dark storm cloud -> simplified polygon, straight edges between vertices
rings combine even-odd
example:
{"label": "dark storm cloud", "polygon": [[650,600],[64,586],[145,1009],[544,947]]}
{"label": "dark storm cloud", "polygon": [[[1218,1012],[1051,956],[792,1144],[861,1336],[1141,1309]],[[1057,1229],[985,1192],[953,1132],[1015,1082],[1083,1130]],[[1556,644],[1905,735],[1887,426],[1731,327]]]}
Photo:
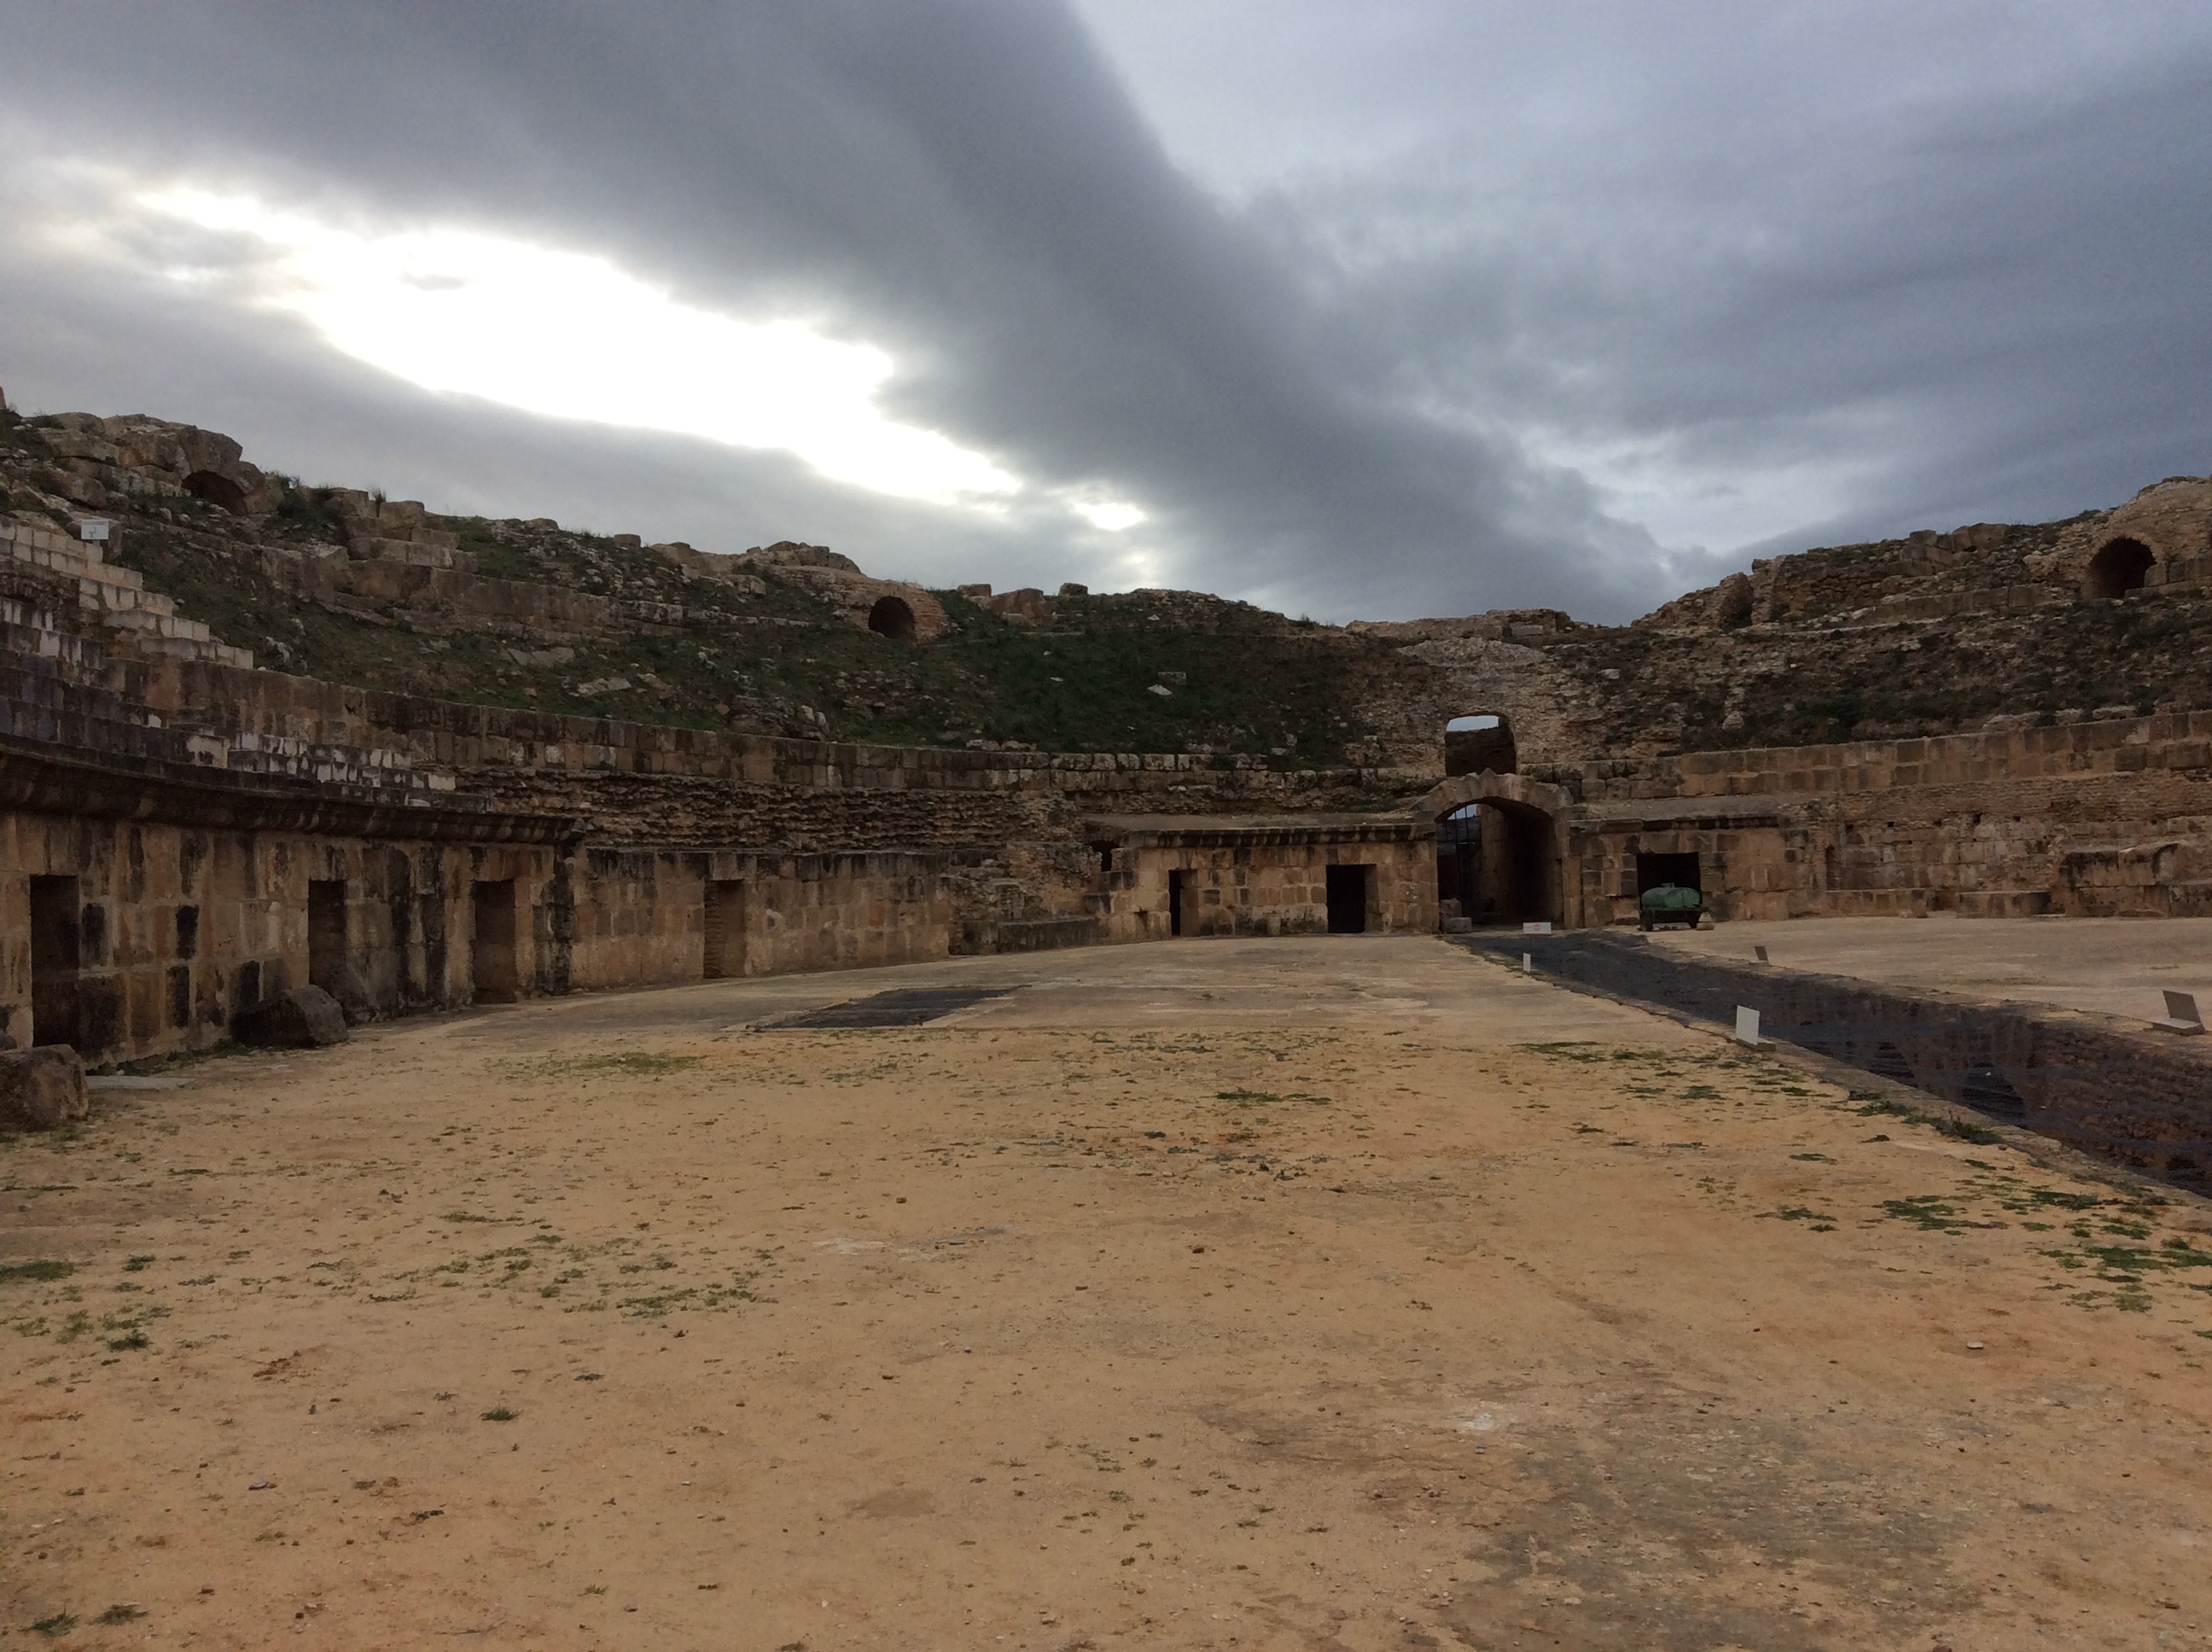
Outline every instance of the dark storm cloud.
{"label": "dark storm cloud", "polygon": [[[1207,202],[1167,163],[1079,27],[1055,9],[1012,3],[669,8],[161,5],[15,9],[6,95],[63,146],[120,159],[136,169],[317,204],[464,222],[604,250],[706,305],[793,307],[886,344],[904,364],[902,408],[1050,482],[1100,480],[1142,501],[1159,535],[1185,547],[1176,577],[1337,610],[1530,598],[1556,586],[1558,556],[1589,562],[1601,586],[1616,583],[1592,547],[1641,537],[1603,520],[1573,479],[1527,467],[1504,445],[1448,429],[1335,379],[1304,299],[1258,240]],[[288,404],[319,372],[305,347],[255,361],[251,399]],[[932,522],[941,575],[954,574],[951,525]],[[898,562],[894,523],[861,554]],[[811,520],[787,531],[827,538]]]}
{"label": "dark storm cloud", "polygon": [[[1263,28],[1263,9],[1230,0],[1194,12],[1151,0],[1098,0],[1088,8],[1151,81],[1178,152],[1205,155],[1291,264],[1328,284],[1339,346],[1360,361],[1396,363],[1410,397],[1534,434],[1545,452],[1585,454],[1632,494],[1641,466],[1711,525],[1767,519],[1742,552],[1992,516],[2028,520],[2115,500],[2166,473],[2212,468],[2206,276],[2212,272],[2212,15],[2200,6],[2146,3],[2087,11],[2026,3],[1920,4],[1388,8],[1389,28],[1363,30],[1323,0],[1299,12],[1320,42]],[[1290,80],[1310,93],[1310,139],[1287,126],[1267,135],[1302,152],[1280,161],[1218,112],[1257,107]],[[1228,55],[1204,31],[1243,27],[1248,50]],[[1226,84],[1181,65],[1227,63]]]}
{"label": "dark storm cloud", "polygon": [[[606,255],[692,304],[745,316],[796,315],[894,353],[894,411],[990,452],[1042,489],[1093,482],[1149,509],[1160,578],[1343,617],[1546,602],[1622,618],[1717,567],[1652,538],[1728,546],[1729,510],[1643,505],[1750,475],[1835,472],[1740,519],[1814,538],[2103,502],[2168,471],[2205,468],[2206,39],[2202,29],[2124,48],[2015,50],[2021,7],[1959,8],[1900,98],[1893,52],[1795,24],[1787,9],[1560,8],[1564,33],[1532,36],[1507,9],[1097,5],[1086,16],[1024,0],[855,0],[655,7],[159,3],[57,5],[0,0],[0,121],[21,167],[76,156],[362,222],[459,224]],[[881,570],[951,580],[1115,580],[1114,542],[1033,495],[996,519],[832,485],[785,456],[554,422],[410,389],[335,355],[295,322],[242,314],[0,235],[0,375],[21,400],[162,411],[228,428],[272,463],[418,492],[447,507],[540,512],[732,548],[783,536],[833,542]],[[1177,61],[1146,50],[1207,16],[1219,33]]]}

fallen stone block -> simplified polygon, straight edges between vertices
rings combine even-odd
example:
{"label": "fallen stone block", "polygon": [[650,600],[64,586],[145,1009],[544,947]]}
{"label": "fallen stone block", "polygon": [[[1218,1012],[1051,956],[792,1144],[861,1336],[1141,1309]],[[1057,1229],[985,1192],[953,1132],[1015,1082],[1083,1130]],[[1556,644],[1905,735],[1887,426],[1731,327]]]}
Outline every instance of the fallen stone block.
{"label": "fallen stone block", "polygon": [[234,1029],[240,1042],[259,1047],[305,1048],[332,1045],[347,1042],[349,1036],[342,1009],[337,999],[322,988],[312,985],[292,987],[269,1002],[239,1015]]}
{"label": "fallen stone block", "polygon": [[66,1046],[47,1046],[27,1051],[0,1052],[0,1131],[46,1131],[87,1116],[88,1099],[82,1061],[75,1050]]}

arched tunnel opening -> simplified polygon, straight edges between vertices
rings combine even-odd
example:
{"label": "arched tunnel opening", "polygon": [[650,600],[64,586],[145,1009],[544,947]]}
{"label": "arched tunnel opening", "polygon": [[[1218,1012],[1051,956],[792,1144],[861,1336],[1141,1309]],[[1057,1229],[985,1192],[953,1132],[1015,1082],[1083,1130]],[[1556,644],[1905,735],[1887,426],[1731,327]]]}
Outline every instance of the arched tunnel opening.
{"label": "arched tunnel opening", "polygon": [[1552,819],[1542,809],[1504,799],[1485,799],[1457,807],[1438,821],[1437,865],[1439,901],[1458,901],[1460,914],[1477,924],[1511,924],[1560,919],[1559,878]]}
{"label": "arched tunnel opening", "polygon": [[2094,599],[2112,599],[2144,586],[2148,572],[2155,564],[2155,556],[2149,548],[2134,538],[2120,538],[2109,542],[2098,551],[2089,562],[2084,585],[2084,596]]}
{"label": "arched tunnel opening", "polygon": [[867,629],[896,641],[912,643],[916,639],[916,619],[911,606],[901,598],[887,595],[881,598],[872,605],[867,618]]}
{"label": "arched tunnel opening", "polygon": [[217,472],[202,470],[194,471],[186,476],[182,484],[186,493],[216,506],[232,515],[241,516],[246,514],[246,499],[244,491],[235,481]]}

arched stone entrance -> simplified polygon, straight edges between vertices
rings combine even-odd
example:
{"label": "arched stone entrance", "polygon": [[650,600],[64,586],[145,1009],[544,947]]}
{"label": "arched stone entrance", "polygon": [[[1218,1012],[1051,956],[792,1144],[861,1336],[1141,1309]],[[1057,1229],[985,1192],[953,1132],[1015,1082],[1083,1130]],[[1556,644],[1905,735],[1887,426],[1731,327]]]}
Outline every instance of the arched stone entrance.
{"label": "arched stone entrance", "polygon": [[[1453,834],[1474,839],[1455,871],[1462,913],[1480,925],[1547,921],[1564,926],[1573,920],[1567,908],[1566,820],[1572,801],[1563,788],[1518,775],[1486,771],[1449,778],[1425,796],[1421,808],[1431,819],[1454,822]],[[1462,811],[1477,805],[1476,828],[1467,834]]]}
{"label": "arched stone entrance", "polygon": [[876,601],[868,614],[867,629],[896,641],[910,643],[916,640],[916,619],[912,607],[903,599],[896,596],[886,595]]}
{"label": "arched stone entrance", "polygon": [[2093,599],[2112,599],[2145,586],[2148,574],[2157,561],[2154,552],[2140,540],[2121,536],[2108,542],[2097,551],[2088,563],[2083,583],[2083,597]]}

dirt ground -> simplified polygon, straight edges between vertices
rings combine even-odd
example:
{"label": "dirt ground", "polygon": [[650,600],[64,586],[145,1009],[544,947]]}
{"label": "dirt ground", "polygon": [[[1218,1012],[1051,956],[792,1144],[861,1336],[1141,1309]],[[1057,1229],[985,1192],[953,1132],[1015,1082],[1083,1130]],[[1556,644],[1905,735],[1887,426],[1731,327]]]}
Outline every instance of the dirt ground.
{"label": "dirt ground", "polygon": [[[1096,1648],[2124,1648],[2212,1643],[2212,1206],[2179,1193],[2163,1205],[1908,1118],[1706,1033],[1541,984],[1431,939],[1193,941],[539,1004],[369,1029],[337,1050],[200,1062],[174,1087],[103,1090],[94,1121],[65,1137],[0,1142],[0,1618],[10,1643],[185,1647]],[[929,1026],[843,1032],[760,1029],[760,1017],[900,987],[1021,985]]]}

